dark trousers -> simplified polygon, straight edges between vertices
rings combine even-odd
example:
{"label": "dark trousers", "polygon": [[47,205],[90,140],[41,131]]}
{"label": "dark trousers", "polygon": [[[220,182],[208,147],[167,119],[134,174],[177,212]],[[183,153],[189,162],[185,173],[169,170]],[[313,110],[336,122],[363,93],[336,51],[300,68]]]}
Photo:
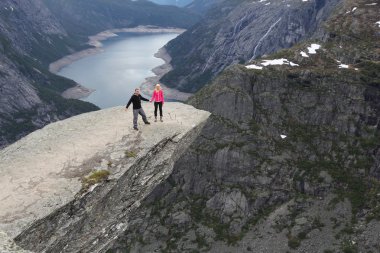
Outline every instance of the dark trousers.
{"label": "dark trousers", "polygon": [[137,128],[137,123],[139,113],[142,116],[144,123],[148,122],[146,115],[143,109],[141,108],[139,109],[134,109],[133,112],[133,124],[134,128]]}
{"label": "dark trousers", "polygon": [[159,107],[160,112],[160,116],[163,117],[163,114],[162,109],[163,103],[161,102],[154,102],[155,111],[154,112],[155,117],[157,117],[157,111]]}

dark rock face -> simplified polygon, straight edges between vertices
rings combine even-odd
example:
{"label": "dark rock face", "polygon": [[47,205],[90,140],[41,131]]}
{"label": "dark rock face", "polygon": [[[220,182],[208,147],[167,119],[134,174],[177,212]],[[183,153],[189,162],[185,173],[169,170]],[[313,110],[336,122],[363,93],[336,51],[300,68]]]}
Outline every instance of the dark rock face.
{"label": "dark rock face", "polygon": [[0,148],[18,139],[26,134],[47,124],[79,113],[98,109],[97,107],[87,103],[65,100],[57,93],[75,85],[74,82],[50,74],[44,66],[47,61],[63,55],[66,51],[58,52],[59,45],[54,44],[62,41],[67,35],[64,29],[40,0],[34,1],[15,1],[5,0],[0,3],[0,90]]}
{"label": "dark rock face", "polygon": [[174,69],[162,78],[163,82],[171,87],[175,87],[183,91],[194,92],[198,90],[224,69],[233,64],[244,63],[263,55],[272,53],[284,48],[288,48],[300,41],[311,37],[320,25],[330,14],[340,0],[314,1],[305,2],[299,1],[294,2],[280,1],[263,2],[243,1],[233,2],[225,1],[212,8],[207,14],[205,19],[171,42],[166,47],[171,56]]}
{"label": "dark rock face", "polygon": [[[284,66],[270,67],[260,70],[248,70],[243,66],[234,66],[222,72],[212,83],[201,90],[189,102],[213,113],[202,133],[177,163],[172,174],[166,182],[157,187],[136,212],[130,215],[131,228],[115,242],[112,252],[192,252],[196,251],[213,252],[276,252],[379,251],[379,221],[379,129],[378,96],[379,92],[378,77],[371,69],[379,73],[379,55],[377,50],[379,35],[375,25],[354,31],[346,28],[354,25],[360,27],[374,22],[379,7],[369,7],[364,0],[354,4],[347,0],[327,23],[321,50],[317,55],[303,58],[299,52],[311,44],[304,43],[281,53],[280,57],[285,57],[301,65],[297,67]],[[354,64],[348,69],[339,69],[335,60],[340,60]],[[344,15],[347,10],[352,10],[355,5],[361,12],[353,15]],[[368,41],[361,41],[365,33]],[[172,219],[180,214],[181,219]]]}

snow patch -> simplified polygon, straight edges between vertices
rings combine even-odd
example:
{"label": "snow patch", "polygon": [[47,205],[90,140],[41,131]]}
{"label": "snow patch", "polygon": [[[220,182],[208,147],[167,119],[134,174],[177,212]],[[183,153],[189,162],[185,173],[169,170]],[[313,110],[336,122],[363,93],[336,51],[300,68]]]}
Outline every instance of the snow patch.
{"label": "snow patch", "polygon": [[269,60],[265,60],[261,63],[263,66],[276,65],[282,65],[287,64],[291,66],[299,66],[299,65],[289,61],[286,59],[282,58],[280,59]]}
{"label": "snow patch", "polygon": [[295,66],[299,66],[299,64],[294,63],[286,59],[282,58],[281,59],[265,60],[260,63],[261,66],[257,65],[253,64],[249,65],[246,66],[247,69],[255,69],[262,70],[263,68],[262,66],[278,65],[288,65],[293,67]]}
{"label": "snow patch", "polygon": [[308,53],[310,54],[314,54],[318,53],[315,51],[319,49],[322,47],[318,44],[311,44],[311,46],[306,49],[308,49]]}
{"label": "snow patch", "polygon": [[287,138],[287,136],[285,135],[281,135],[279,136],[283,139]]}
{"label": "snow patch", "polygon": [[372,3],[368,4],[364,4],[367,6],[374,6],[378,4],[376,3]]}
{"label": "snow patch", "polygon": [[376,22],[376,23],[380,29],[380,21]]}
{"label": "snow patch", "polygon": [[340,63],[339,68],[343,68],[348,69],[349,67],[349,65],[345,64],[341,64]]}
{"label": "snow patch", "polygon": [[351,12],[354,12],[357,8],[358,7],[354,7]]}
{"label": "snow patch", "polygon": [[249,65],[245,67],[248,69],[256,69],[260,70],[264,68],[263,67],[252,64],[253,65]]}
{"label": "snow patch", "polygon": [[304,57],[308,58],[309,57],[307,53],[303,51],[300,52],[300,53],[302,57]]}

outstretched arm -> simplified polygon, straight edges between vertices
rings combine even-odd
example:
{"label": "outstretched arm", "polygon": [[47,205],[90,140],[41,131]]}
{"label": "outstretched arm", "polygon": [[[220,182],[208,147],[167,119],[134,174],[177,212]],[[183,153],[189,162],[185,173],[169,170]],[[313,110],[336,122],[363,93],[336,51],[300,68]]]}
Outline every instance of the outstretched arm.
{"label": "outstretched arm", "polygon": [[133,98],[132,96],[126,106],[126,109],[128,109],[128,108],[132,102],[132,98]]}
{"label": "outstretched arm", "polygon": [[145,98],[140,95],[140,99],[144,101],[149,101],[149,100]]}

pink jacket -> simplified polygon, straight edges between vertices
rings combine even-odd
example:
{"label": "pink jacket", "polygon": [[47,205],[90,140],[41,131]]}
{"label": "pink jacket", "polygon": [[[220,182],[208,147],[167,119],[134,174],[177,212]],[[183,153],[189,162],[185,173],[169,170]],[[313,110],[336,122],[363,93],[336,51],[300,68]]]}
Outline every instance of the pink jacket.
{"label": "pink jacket", "polygon": [[161,102],[165,103],[164,102],[164,97],[163,92],[162,90],[158,91],[154,90],[153,95],[150,101]]}

